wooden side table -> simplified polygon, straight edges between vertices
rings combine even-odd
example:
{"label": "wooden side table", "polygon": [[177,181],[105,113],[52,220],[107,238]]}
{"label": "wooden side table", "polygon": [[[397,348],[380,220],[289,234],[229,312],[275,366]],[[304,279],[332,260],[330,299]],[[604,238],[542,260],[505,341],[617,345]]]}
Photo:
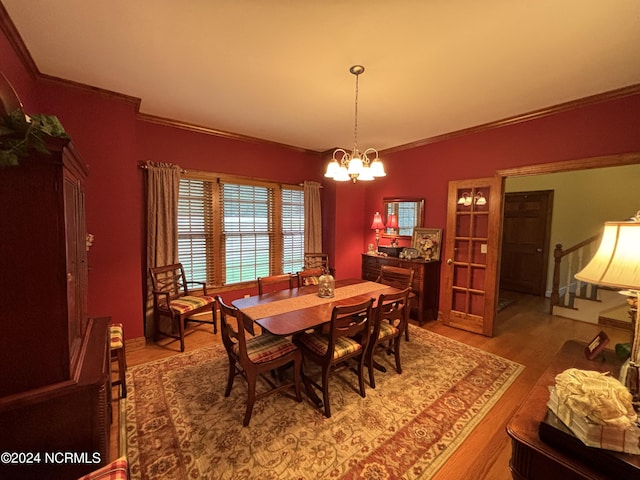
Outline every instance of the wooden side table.
{"label": "wooden side table", "polygon": [[547,441],[541,440],[539,433],[541,422],[548,421],[545,427],[549,427],[547,403],[549,399],[549,387],[554,385],[556,375],[569,368],[607,372],[617,377],[620,367],[620,363],[611,350],[605,350],[593,361],[586,360],[584,353],[586,342],[568,341],[563,346],[548,369],[543,374],[519,409],[507,425],[507,432],[512,440],[512,457],[510,463],[513,480],[576,480],[580,479],[607,480],[614,478],[624,478],[613,474],[613,469],[626,472],[625,478],[640,478],[640,456],[609,451],[585,446],[575,439],[567,438],[566,444],[559,440],[555,440],[552,445]]}

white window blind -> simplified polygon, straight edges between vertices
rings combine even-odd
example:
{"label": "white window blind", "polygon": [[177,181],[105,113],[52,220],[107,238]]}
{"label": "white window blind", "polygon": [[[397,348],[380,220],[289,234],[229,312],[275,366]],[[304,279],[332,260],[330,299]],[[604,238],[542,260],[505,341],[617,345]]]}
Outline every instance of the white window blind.
{"label": "white window blind", "polygon": [[221,203],[223,212],[222,230],[224,246],[225,283],[233,283],[250,280],[269,275],[273,232],[273,223],[271,218],[273,207],[273,196],[271,190],[265,187],[231,184],[224,183],[221,189]]}
{"label": "white window blind", "polygon": [[282,193],[282,223],[283,245],[283,254],[282,271],[286,273],[295,273],[303,269],[304,263],[304,190],[294,190],[283,188]]}
{"label": "white window blind", "polygon": [[304,267],[304,193],[302,187],[291,185],[286,186],[239,177],[229,177],[199,172],[190,172],[181,179],[178,214],[179,260],[184,265],[187,278],[206,282],[211,287],[254,280],[258,277],[285,272],[295,273]]}
{"label": "white window blind", "polygon": [[216,263],[212,261],[213,247],[213,240],[211,199],[212,187],[210,181],[181,179],[179,192],[178,213],[178,256],[185,269],[185,274],[189,280],[200,281],[210,284],[214,284],[214,276],[213,267]]}

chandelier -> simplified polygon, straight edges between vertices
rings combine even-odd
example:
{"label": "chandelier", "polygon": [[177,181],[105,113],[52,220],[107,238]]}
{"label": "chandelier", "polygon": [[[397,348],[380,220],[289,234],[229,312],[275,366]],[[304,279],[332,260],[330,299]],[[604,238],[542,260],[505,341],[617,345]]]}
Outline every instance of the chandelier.
{"label": "chandelier", "polygon": [[362,65],[354,65],[348,70],[356,77],[355,102],[354,146],[351,153],[339,148],[334,151],[332,159],[328,166],[324,177],[332,178],[336,181],[346,181],[351,180],[355,183],[357,180],[366,181],[370,181],[377,177],[382,177],[386,175],[382,162],[379,160],[378,151],[373,148],[368,148],[362,153],[359,151],[357,142],[358,124],[358,78],[365,70]]}

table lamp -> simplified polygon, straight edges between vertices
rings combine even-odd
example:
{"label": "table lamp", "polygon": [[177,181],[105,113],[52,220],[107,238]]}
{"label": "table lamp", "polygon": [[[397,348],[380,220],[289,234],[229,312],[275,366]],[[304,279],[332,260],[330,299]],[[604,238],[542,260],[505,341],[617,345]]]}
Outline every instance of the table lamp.
{"label": "table lamp", "polygon": [[[628,290],[637,300],[640,295],[640,210],[635,217],[623,222],[606,222],[601,242],[597,251],[586,267],[575,275],[576,279],[594,284]],[[629,390],[633,397],[634,404],[640,400],[640,323],[637,310],[632,322],[631,354],[629,358],[622,368],[620,376],[620,380]]]}
{"label": "table lamp", "polygon": [[391,242],[391,246],[397,246],[397,242],[398,222],[398,218],[395,213],[391,213],[388,215],[386,227],[387,228],[391,229],[391,235],[393,235]]}
{"label": "table lamp", "polygon": [[376,248],[376,252],[378,251],[379,241],[379,234],[380,230],[384,230],[385,226],[382,220],[381,216],[379,212],[376,212],[373,219],[371,226],[371,229],[375,229]]}

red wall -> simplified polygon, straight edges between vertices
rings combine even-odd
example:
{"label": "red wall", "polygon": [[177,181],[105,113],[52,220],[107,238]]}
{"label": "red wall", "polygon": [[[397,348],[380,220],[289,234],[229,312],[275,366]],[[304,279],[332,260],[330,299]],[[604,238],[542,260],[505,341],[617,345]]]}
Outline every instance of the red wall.
{"label": "red wall", "polygon": [[412,196],[425,197],[425,227],[444,227],[448,180],[492,176],[497,169],[640,150],[640,95],[602,103],[547,117],[391,154],[384,158],[387,177],[367,184],[330,184],[321,177],[324,167],[320,156],[272,144],[245,142],[149,123],[138,119],[135,104],[96,92],[33,78],[22,64],[3,33],[0,37],[0,69],[14,86],[28,113],[50,113],[59,117],[89,168],[86,196],[88,231],[96,236],[89,255],[90,273],[89,312],[93,315],[109,315],[125,325],[127,338],[141,337],[143,333],[144,231],[143,173],[137,163],[147,160],[176,163],[185,168],[251,176],[289,183],[317,180],[325,184],[322,194],[325,250],[332,256],[338,278],[360,276],[360,255],[374,239],[374,233],[369,227],[374,213],[382,208],[382,197]]}
{"label": "red wall", "polygon": [[96,236],[89,254],[89,315],[111,315],[113,320],[124,324],[127,338],[143,337],[143,297],[145,249],[143,244],[144,226],[143,170],[138,167],[139,162],[148,160],[175,163],[184,168],[236,174],[295,184],[308,180],[321,181],[323,170],[321,156],[274,144],[245,142],[149,123],[138,119],[135,103],[88,89],[81,89],[57,82],[33,79],[20,60],[3,33],[0,37],[0,70],[12,84],[21,99],[27,113],[46,113],[58,116],[83,159],[89,166],[89,177],[86,187],[86,211],[88,232]]}
{"label": "red wall", "polygon": [[[364,209],[366,218],[370,220],[375,212],[381,209],[383,197],[411,196],[425,198],[425,227],[444,228],[446,223],[447,183],[452,180],[492,177],[500,169],[640,151],[640,94],[595,104],[521,123],[458,137],[417,148],[401,151],[383,156],[387,176],[374,182],[367,188]],[[374,232],[364,231],[361,249],[374,240]],[[389,244],[385,238],[380,244]]]}

